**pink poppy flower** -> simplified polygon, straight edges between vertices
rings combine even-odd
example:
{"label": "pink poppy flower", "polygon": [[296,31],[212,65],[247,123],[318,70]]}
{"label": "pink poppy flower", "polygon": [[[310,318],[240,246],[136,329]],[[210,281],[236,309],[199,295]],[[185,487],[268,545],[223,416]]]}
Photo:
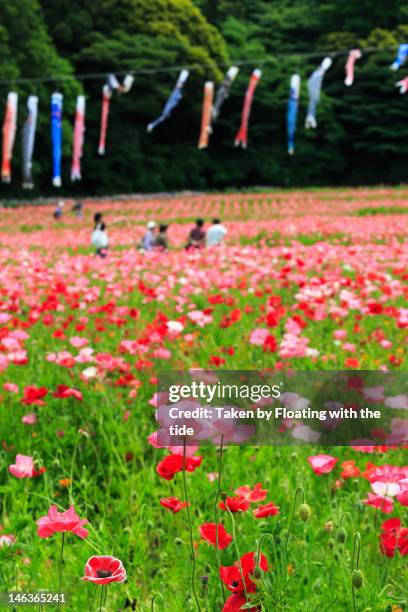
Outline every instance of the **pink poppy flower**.
{"label": "pink poppy flower", "polygon": [[312,468],[314,472],[318,475],[326,474],[331,472],[336,464],[338,459],[329,455],[321,454],[314,456],[309,456],[307,459]]}
{"label": "pink poppy flower", "polygon": [[80,519],[78,515],[75,513],[74,506],[71,505],[67,511],[63,512],[58,512],[56,505],[52,505],[47,514],[37,521],[38,531],[38,536],[42,538],[47,538],[58,532],[71,532],[83,539],[87,537],[89,533],[83,526],[89,522],[85,519]]}
{"label": "pink poppy flower", "polygon": [[16,538],[14,535],[10,534],[3,534],[1,535],[0,536],[0,548],[8,546],[10,546],[14,543]]}
{"label": "pink poppy flower", "polygon": [[34,462],[32,457],[20,454],[17,454],[15,464],[11,464],[8,469],[11,474],[16,477],[20,479],[30,477],[37,475],[37,473],[34,468]]}
{"label": "pink poppy flower", "polygon": [[23,423],[27,425],[34,425],[37,421],[37,415],[34,413],[30,413],[28,414],[23,416],[21,420],[22,422]]}
{"label": "pink poppy flower", "polygon": [[376,494],[368,493],[367,499],[363,500],[363,503],[368,506],[371,506],[380,510],[384,513],[388,514],[392,513],[393,509],[393,500],[389,498],[381,496]]}
{"label": "pink poppy flower", "polygon": [[269,333],[268,329],[262,328],[255,328],[251,333],[249,337],[249,342],[254,345],[259,346],[263,346],[265,342],[269,335]]}
{"label": "pink poppy flower", "polygon": [[5,391],[13,393],[18,393],[19,391],[19,386],[13,383],[4,383],[3,388]]}
{"label": "pink poppy flower", "polygon": [[73,347],[78,348],[82,348],[89,344],[89,340],[85,338],[77,336],[70,338],[70,343]]}
{"label": "pink poppy flower", "polygon": [[85,566],[84,573],[86,574],[80,579],[91,582],[95,584],[103,585],[115,582],[124,582],[126,579],[126,571],[121,561],[113,556],[103,555],[105,556],[93,556],[89,558]]}

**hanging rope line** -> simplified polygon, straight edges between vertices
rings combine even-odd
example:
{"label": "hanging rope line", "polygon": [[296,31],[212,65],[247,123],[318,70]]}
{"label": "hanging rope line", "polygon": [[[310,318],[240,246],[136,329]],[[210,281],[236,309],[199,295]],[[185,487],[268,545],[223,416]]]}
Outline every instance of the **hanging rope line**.
{"label": "hanging rope line", "polygon": [[[30,77],[0,79],[0,85],[32,83],[41,83],[72,80],[76,80],[80,81],[105,79],[108,73],[113,72],[119,76],[124,76],[128,74],[135,75],[143,75],[178,72],[182,70],[187,70],[192,71],[209,65],[197,62],[189,65],[175,65],[159,68],[140,68],[123,70],[109,69],[103,72],[66,75],[57,75],[29,78]],[[327,51],[305,52],[295,52],[285,53],[279,52],[268,58],[240,60],[218,63],[212,63],[212,67],[225,68],[232,65],[239,66],[263,66],[269,63],[273,63],[277,58],[310,59],[326,56],[333,57],[346,56],[350,53],[350,48],[347,49]],[[380,52],[384,52],[395,50],[396,46],[389,46],[378,48],[380,47],[359,48],[363,54],[370,54]]]}

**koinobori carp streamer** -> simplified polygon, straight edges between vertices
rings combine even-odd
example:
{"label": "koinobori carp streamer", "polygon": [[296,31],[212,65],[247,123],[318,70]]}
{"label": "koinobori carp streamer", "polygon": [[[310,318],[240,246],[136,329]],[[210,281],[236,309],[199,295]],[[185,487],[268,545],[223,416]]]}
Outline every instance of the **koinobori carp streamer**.
{"label": "koinobori carp streamer", "polygon": [[61,174],[62,144],[62,121],[63,95],[60,93],[53,93],[51,99],[51,133],[52,147],[53,169],[53,173],[52,182],[54,187],[61,187],[62,183]]}
{"label": "koinobori carp streamer", "polygon": [[168,99],[165,105],[161,114],[157,119],[147,125],[147,132],[152,132],[158,125],[168,119],[176,106],[178,105],[182,98],[182,93],[183,87],[189,75],[189,71],[184,69],[180,73],[175,86]]}
{"label": "koinobori carp streamer", "polygon": [[332,65],[332,59],[329,57],[325,57],[318,69],[315,70],[310,77],[307,82],[309,97],[309,104],[305,123],[305,127],[315,129],[317,126],[317,120],[316,116],[317,108],[320,98],[321,90],[324,76],[326,72]]}
{"label": "koinobori carp streamer", "polygon": [[77,97],[75,118],[73,140],[73,149],[71,171],[71,181],[81,180],[81,160],[83,152],[83,147],[85,128],[85,111],[86,103],[84,94]]}
{"label": "koinobori carp streamer", "polygon": [[405,94],[408,90],[408,77],[406,77],[396,83],[395,82],[395,86],[399,88],[400,94]]}
{"label": "koinobori carp streamer", "polygon": [[110,106],[110,102],[112,94],[112,90],[108,84],[104,84],[102,91],[102,101],[101,116],[100,133],[98,149],[98,155],[104,155],[106,150],[106,137],[107,133],[108,121]]}
{"label": "koinobori carp streamer", "polygon": [[235,66],[231,66],[228,70],[224,79],[218,90],[216,95],[215,100],[212,111],[212,121],[215,122],[218,118],[220,114],[221,109],[225,101],[229,96],[230,89],[232,84],[236,77],[239,71],[239,68]]}
{"label": "koinobori carp streamer", "polygon": [[133,75],[129,74],[125,76],[122,85],[118,80],[114,74],[109,74],[107,79],[107,83],[111,90],[115,90],[119,93],[128,93],[132,87],[134,80]]}
{"label": "koinobori carp streamer", "polygon": [[393,63],[390,67],[391,70],[396,71],[405,63],[408,57],[408,45],[406,42],[405,44],[401,44],[398,48],[397,55]]}
{"label": "koinobori carp streamer", "polygon": [[346,86],[351,86],[354,81],[354,70],[356,61],[362,57],[362,52],[358,49],[352,49],[349,53],[347,61],[345,67],[346,77],[344,82]]}
{"label": "koinobori carp streamer", "polygon": [[15,138],[17,121],[18,94],[14,92],[10,92],[8,95],[4,120],[2,131],[3,136],[2,155],[2,171],[1,169],[2,182],[7,183],[11,183],[11,163]]}
{"label": "koinobori carp streamer", "polygon": [[22,172],[23,176],[22,181],[22,189],[33,189],[32,166],[32,161],[34,148],[38,111],[38,96],[29,96],[27,103],[27,117],[22,132],[22,149],[23,165]]}
{"label": "koinobori carp streamer", "polygon": [[255,90],[262,75],[261,70],[255,69],[251,75],[245,96],[244,102],[241,115],[241,122],[240,127],[234,141],[235,146],[241,145],[242,149],[247,147],[248,131],[248,127],[252,104]]}
{"label": "koinobori carp streamer", "polygon": [[214,85],[212,81],[207,81],[204,87],[204,91],[202,111],[201,125],[200,134],[198,145],[198,149],[203,149],[208,147],[210,132],[211,134],[211,122],[213,99],[214,89]]}
{"label": "koinobori carp streamer", "polygon": [[291,76],[290,87],[287,110],[287,140],[288,152],[290,155],[294,155],[295,145],[295,136],[297,121],[300,92],[300,86],[301,80],[299,74],[295,74]]}

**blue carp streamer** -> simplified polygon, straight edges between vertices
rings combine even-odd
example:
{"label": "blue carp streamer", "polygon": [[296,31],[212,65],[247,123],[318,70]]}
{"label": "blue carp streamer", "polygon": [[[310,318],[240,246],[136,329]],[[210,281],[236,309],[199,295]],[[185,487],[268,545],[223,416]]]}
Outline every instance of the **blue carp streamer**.
{"label": "blue carp streamer", "polygon": [[52,147],[53,169],[53,175],[52,182],[55,187],[61,187],[62,184],[61,173],[62,143],[62,119],[63,95],[59,93],[53,93],[51,99],[51,133]]}
{"label": "blue carp streamer", "polygon": [[297,121],[299,101],[300,91],[300,84],[301,80],[299,74],[295,74],[291,77],[287,111],[287,136],[288,152],[290,155],[294,155],[295,145],[295,137]]}
{"label": "blue carp streamer", "polygon": [[188,70],[182,70],[179,76],[175,86],[166,103],[164,107],[161,115],[154,121],[148,124],[147,129],[148,132],[152,132],[158,125],[168,119],[174,109],[179,103],[182,98],[182,91],[184,84],[188,78],[189,74]]}
{"label": "blue carp streamer", "polygon": [[408,44],[401,44],[398,48],[397,55],[392,65],[390,66],[391,70],[396,71],[404,64],[408,57]]}

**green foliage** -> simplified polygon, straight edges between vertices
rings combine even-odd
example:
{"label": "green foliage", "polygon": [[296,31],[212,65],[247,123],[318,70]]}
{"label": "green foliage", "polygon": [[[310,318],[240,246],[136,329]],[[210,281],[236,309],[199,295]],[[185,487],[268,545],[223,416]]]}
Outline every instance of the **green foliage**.
{"label": "green foliage", "polygon": [[[348,2],[341,0],[251,0],[60,0],[56,3],[43,0],[1,0],[0,63],[2,79],[113,72],[122,74],[135,70],[135,82],[129,95],[113,95],[107,139],[107,155],[102,159],[97,156],[103,77],[81,81],[71,78],[35,84],[0,85],[0,121],[3,114],[7,91],[14,88],[20,94],[19,127],[25,118],[25,97],[32,92],[40,96],[38,136],[34,156],[34,173],[36,189],[33,195],[52,193],[49,112],[49,96],[57,87],[64,95],[64,194],[178,190],[187,188],[199,190],[266,185],[293,187],[309,185],[395,183],[406,181],[406,156],[408,152],[408,126],[406,122],[406,97],[400,95],[393,83],[406,75],[389,71],[398,43],[408,40],[408,10],[401,0],[363,0]],[[350,89],[343,86],[346,54],[337,56],[324,81],[316,131],[306,131],[303,126],[307,103],[306,81],[327,50],[345,51],[356,46],[380,48],[384,51],[367,54],[357,63],[355,84]],[[234,61],[244,62],[211,137],[209,150],[199,152],[196,147],[200,128],[203,82],[211,78],[218,85],[228,65]],[[87,116],[82,183],[70,185],[69,174],[75,96],[84,89],[87,96]],[[296,71],[303,77],[295,157],[286,154],[286,108],[290,75]],[[249,76],[256,66],[264,71],[255,96],[249,130],[249,148],[244,152],[233,147]],[[178,66],[192,66],[182,101],[169,120],[148,135],[145,125],[159,115],[178,74]],[[0,187],[2,197],[22,196],[19,186],[21,145],[18,133],[13,162],[13,185]],[[322,56],[306,57],[300,54],[318,52]],[[173,72],[165,68],[176,65]]]}

